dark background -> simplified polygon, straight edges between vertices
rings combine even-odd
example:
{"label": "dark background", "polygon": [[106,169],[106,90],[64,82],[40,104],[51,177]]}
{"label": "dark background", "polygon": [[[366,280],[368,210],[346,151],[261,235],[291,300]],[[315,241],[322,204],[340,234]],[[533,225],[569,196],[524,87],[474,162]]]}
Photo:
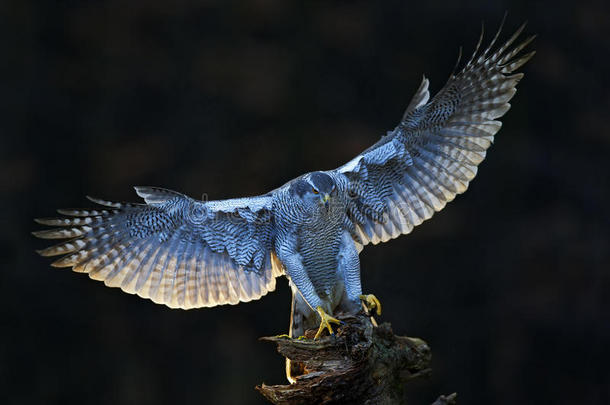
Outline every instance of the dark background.
{"label": "dark background", "polygon": [[86,276],[49,267],[49,260],[37,256],[33,250],[47,245],[28,233],[38,228],[31,219],[53,215],[55,208],[86,205],[86,193],[114,200],[137,200],[131,185],[156,185],[214,199],[263,193],[306,171],[338,167],[394,127],[425,72],[435,93],[450,74],[461,44],[468,55],[477,41],[483,19],[491,32],[509,10],[505,36],[527,18],[527,33],[537,33],[535,58],[522,70],[526,73],[497,139],[470,190],[408,236],[366,250],[361,254],[364,291],[375,293],[384,305],[383,321],[391,321],[396,332],[424,338],[433,349],[433,377],[408,386],[410,404],[430,404],[438,395],[458,391],[461,404],[607,404],[610,400],[610,303],[609,132],[610,12],[604,1],[575,3],[523,1],[446,1],[339,2],[307,3],[265,0],[236,2],[102,1],[2,1],[0,111],[1,262],[0,401],[5,404],[262,404],[262,397],[252,389],[257,383],[284,383],[284,362],[271,345],[256,341],[259,336],[285,333],[289,324],[290,292],[283,278],[276,292],[250,304],[189,311],[171,310],[90,280]]}

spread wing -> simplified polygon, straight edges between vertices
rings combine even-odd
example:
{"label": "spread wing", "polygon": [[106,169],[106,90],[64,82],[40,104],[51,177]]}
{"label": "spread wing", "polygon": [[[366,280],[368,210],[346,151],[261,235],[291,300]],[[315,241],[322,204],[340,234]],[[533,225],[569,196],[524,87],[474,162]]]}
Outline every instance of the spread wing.
{"label": "spread wing", "polygon": [[39,252],[43,256],[65,255],[51,265],[57,267],[72,267],[74,271],[88,273],[92,279],[103,280],[107,286],[119,287],[123,290],[171,307],[185,309],[236,303],[259,298],[275,288],[275,277],[281,273],[271,252],[273,228],[272,195],[221,201],[202,202],[173,191],[158,188],[136,187],[137,194],[145,200],[146,204],[116,203],[90,198],[93,202],[102,205],[101,209],[86,209],[58,210],[65,218],[37,219],[38,223],[57,228],[35,232],[35,236],[46,239],[69,239]]}
{"label": "spread wing", "polygon": [[347,179],[346,185],[349,198],[348,215],[353,225],[352,234],[358,245],[375,244],[405,234],[440,210],[458,194],[463,193],[468,187],[501,125],[497,119],[503,116],[510,107],[509,101],[515,94],[517,84],[524,74],[514,72],[531,58],[535,52],[518,55],[535,37],[531,37],[509,50],[524,28],[525,24],[498,49],[493,49],[500,29],[486,50],[479,52],[483,34],[471,58],[459,73],[451,75],[445,85],[429,103],[428,81],[425,77],[398,126],[370,148],[337,170]]}

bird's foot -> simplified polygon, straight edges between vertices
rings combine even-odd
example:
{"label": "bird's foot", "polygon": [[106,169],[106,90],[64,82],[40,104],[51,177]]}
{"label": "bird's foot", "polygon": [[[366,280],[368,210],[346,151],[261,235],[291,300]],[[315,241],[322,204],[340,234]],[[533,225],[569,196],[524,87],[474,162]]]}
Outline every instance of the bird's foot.
{"label": "bird's foot", "polygon": [[359,297],[367,308],[370,314],[373,310],[377,310],[375,311],[378,316],[382,315],[381,314],[381,304],[377,297],[375,295],[371,294],[368,294],[364,295],[359,295]]}
{"label": "bird's foot", "polygon": [[328,329],[328,330],[331,335],[335,333],[332,331],[331,323],[339,324],[343,323],[341,321],[327,314],[319,305],[316,309],[319,314],[321,318],[321,322],[318,331],[315,335],[314,340],[318,339],[321,335],[324,329]]}

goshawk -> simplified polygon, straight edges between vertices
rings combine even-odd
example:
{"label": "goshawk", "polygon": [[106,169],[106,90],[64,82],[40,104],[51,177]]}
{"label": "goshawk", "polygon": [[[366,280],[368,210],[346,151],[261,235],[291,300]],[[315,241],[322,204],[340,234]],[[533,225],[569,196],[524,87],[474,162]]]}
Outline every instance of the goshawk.
{"label": "goshawk", "polygon": [[380,302],[372,295],[362,295],[359,254],[365,245],[384,242],[409,232],[466,190],[502,123],[498,120],[510,107],[509,103],[523,74],[514,72],[533,56],[534,52],[520,53],[535,37],[529,37],[518,45],[511,47],[523,30],[522,26],[502,45],[494,48],[500,29],[486,49],[481,49],[482,35],[472,56],[458,73],[452,73],[443,88],[430,100],[428,79],[424,78],[398,125],[367,150],[337,169],[307,173],[264,195],[217,201],[199,201],[177,192],[155,187],[135,187],[137,194],[145,200],[143,204],[113,202],[90,198],[100,208],[57,210],[64,218],[36,219],[38,223],[56,228],[35,232],[35,236],[46,239],[68,239],[38,252],[44,256],[64,255],[51,265],[55,267],[69,267],[105,284],[173,308],[187,309],[237,303],[258,299],[275,288],[277,276],[286,275],[293,292],[290,336],[300,336],[307,329],[319,326],[316,338],[327,328],[332,334],[331,323],[339,323],[333,314],[358,311],[362,303],[380,312]]}

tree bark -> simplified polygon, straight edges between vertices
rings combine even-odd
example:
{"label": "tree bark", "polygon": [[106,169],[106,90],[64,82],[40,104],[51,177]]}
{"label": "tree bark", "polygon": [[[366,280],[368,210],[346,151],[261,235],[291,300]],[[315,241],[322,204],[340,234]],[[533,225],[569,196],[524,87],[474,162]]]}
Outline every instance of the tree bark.
{"label": "tree bark", "polygon": [[[280,354],[294,362],[299,362],[303,365],[304,374],[297,378],[296,383],[288,385],[260,385],[255,388],[271,402],[285,405],[310,404],[405,404],[404,387],[406,382],[416,378],[429,376],[431,372],[430,366],[431,352],[426,343],[420,339],[394,335],[389,322],[376,327],[374,319],[362,315],[338,317],[345,323],[332,335],[313,341],[315,330],[306,332],[305,339],[292,339],[286,336],[264,337],[261,340],[275,343]],[[439,397],[433,405],[455,404],[456,394]]]}

